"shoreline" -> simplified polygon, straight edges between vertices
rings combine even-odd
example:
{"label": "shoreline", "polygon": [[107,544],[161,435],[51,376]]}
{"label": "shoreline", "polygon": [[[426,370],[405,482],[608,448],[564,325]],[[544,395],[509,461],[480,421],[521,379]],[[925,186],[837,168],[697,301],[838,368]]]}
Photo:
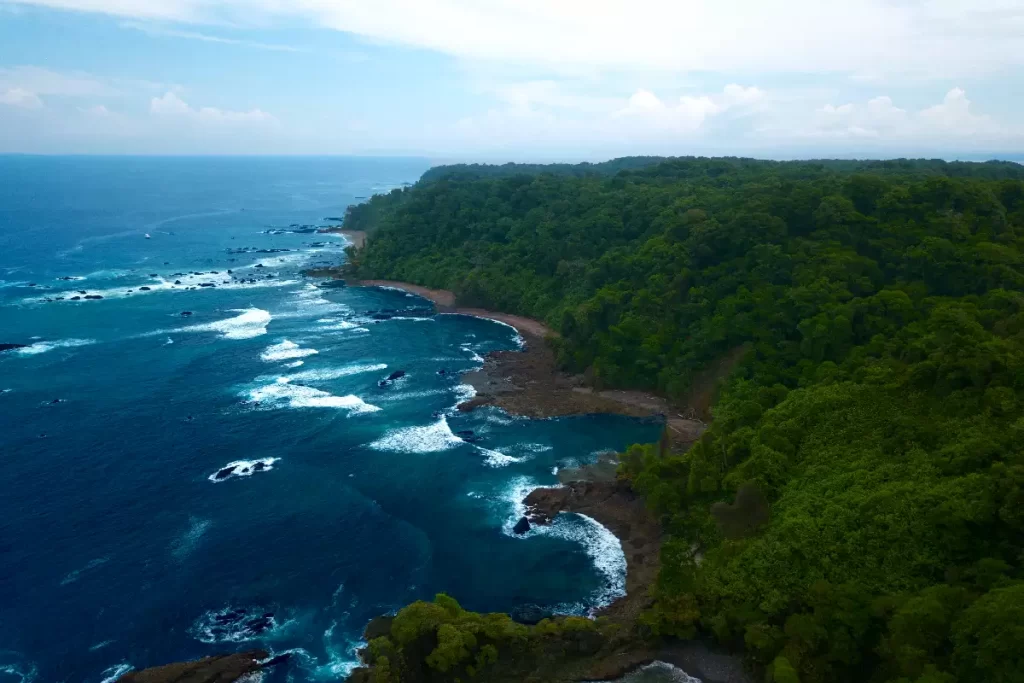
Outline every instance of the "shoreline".
{"label": "shoreline", "polygon": [[522,316],[469,307],[458,307],[455,294],[449,290],[435,289],[404,282],[385,280],[355,280],[349,286],[377,287],[397,290],[417,295],[430,300],[441,314],[467,315],[491,320],[512,326],[524,340],[523,348],[512,351],[498,351],[487,353],[482,367],[462,375],[462,381],[475,389],[476,397],[457,406],[460,411],[467,412],[484,405],[494,405],[513,415],[541,419],[564,416],[592,414],[618,414],[632,417],[665,419],[672,441],[681,447],[687,447],[696,441],[707,427],[696,415],[697,411],[680,412],[662,398],[648,392],[615,390],[598,391],[586,386],[584,376],[567,374],[558,369],[556,356],[548,341],[559,335],[542,322]]}

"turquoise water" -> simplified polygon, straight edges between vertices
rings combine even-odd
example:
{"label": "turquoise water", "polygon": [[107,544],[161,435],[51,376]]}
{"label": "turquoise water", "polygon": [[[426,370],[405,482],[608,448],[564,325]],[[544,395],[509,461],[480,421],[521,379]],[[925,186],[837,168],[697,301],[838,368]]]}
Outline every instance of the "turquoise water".
{"label": "turquoise water", "polygon": [[[428,166],[423,160],[322,159],[59,158],[0,157],[0,343],[27,344],[0,357],[0,681],[105,681],[128,669],[254,647],[295,655],[266,681],[336,681],[348,671],[365,622],[412,600],[447,591],[469,608],[498,611],[532,603],[582,613],[622,591],[625,561],[617,541],[590,519],[565,515],[551,528],[516,538],[511,532],[523,495],[537,485],[556,483],[555,469],[594,458],[594,453],[657,437],[657,426],[607,415],[536,421],[510,417],[492,408],[461,415],[452,408],[466,393],[457,373],[476,367],[489,350],[516,348],[516,331],[500,324],[462,316],[434,315],[427,301],[395,291],[325,287],[298,274],[304,266],[343,259],[343,238],[308,232],[304,225],[325,225],[360,198],[414,181]],[[400,369],[406,376],[381,386],[379,382]]]}

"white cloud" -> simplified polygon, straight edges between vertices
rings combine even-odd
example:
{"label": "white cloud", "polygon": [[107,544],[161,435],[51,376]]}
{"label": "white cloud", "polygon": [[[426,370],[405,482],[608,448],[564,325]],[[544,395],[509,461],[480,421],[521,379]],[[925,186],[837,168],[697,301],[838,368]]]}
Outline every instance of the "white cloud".
{"label": "white cloud", "polygon": [[79,107],[78,109],[81,113],[96,117],[107,117],[111,115],[111,113],[105,105],[95,105],[88,107]]}
{"label": "white cloud", "polygon": [[43,103],[37,94],[22,88],[12,88],[5,91],[0,91],[0,105],[6,105],[28,109],[37,109],[43,107]]}
{"label": "white cloud", "polygon": [[654,125],[684,131],[694,131],[700,128],[708,119],[729,112],[740,114],[749,111],[765,99],[767,93],[756,87],[747,87],[731,84],[725,87],[721,93],[681,96],[675,106],[669,106],[653,93],[645,89],[638,90],[630,97],[625,107],[613,113],[611,117],[622,119],[640,119],[643,125]]}
{"label": "white cloud", "polygon": [[895,73],[916,73],[937,76],[960,75],[1024,65],[1019,29],[1024,10],[1021,0],[941,0],[919,1],[863,0],[840,2],[811,0],[605,0],[596,6],[592,0],[377,0],[370,2],[327,0],[145,0],[13,0],[20,3],[110,14],[128,18],[208,24],[265,25],[277,19],[297,19],[379,41],[428,49],[468,59],[564,67],[679,71],[838,72],[879,77]]}
{"label": "white cloud", "polygon": [[139,31],[151,36],[179,38],[219,44],[234,45],[269,51],[288,52],[308,52],[307,49],[288,45],[272,44],[213,35],[199,32],[181,30],[158,24],[133,21],[125,21],[120,24],[122,28]]}
{"label": "white cloud", "polygon": [[190,106],[175,93],[169,91],[161,97],[151,98],[150,113],[171,119],[189,120],[204,123],[273,123],[277,120],[272,115],[257,108],[246,111],[237,111],[227,110],[211,107],[203,107],[196,109]]}
{"label": "white cloud", "polygon": [[0,89],[22,89],[38,95],[46,95],[72,97],[110,96],[119,94],[118,89],[88,74],[80,72],[61,73],[37,66],[19,66],[11,68],[0,68]]}

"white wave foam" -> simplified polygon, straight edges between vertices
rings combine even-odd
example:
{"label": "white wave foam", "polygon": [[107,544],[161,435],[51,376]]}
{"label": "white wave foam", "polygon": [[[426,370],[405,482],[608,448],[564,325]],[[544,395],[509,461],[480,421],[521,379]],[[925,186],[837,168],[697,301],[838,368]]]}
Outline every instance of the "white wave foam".
{"label": "white wave foam", "polygon": [[265,349],[261,355],[261,359],[266,362],[271,362],[296,359],[320,353],[315,349],[303,349],[297,344],[289,340],[285,340],[279,343],[269,346]]}
{"label": "white wave foam", "polygon": [[[222,466],[219,470],[208,477],[209,481],[216,483],[222,482],[233,477],[245,477],[250,476],[257,472],[263,472],[272,470],[274,463],[281,459],[270,457],[251,461],[247,460],[234,461]],[[205,528],[209,526],[209,522],[203,522],[206,526],[199,531],[199,536],[205,532]],[[195,540],[198,541],[198,535]]]}
{"label": "white wave foam", "polygon": [[102,557],[91,560],[82,568],[71,571],[64,577],[60,583],[62,586],[70,584],[78,581],[82,574],[97,568],[103,565],[109,561],[110,557]]}
{"label": "white wave foam", "polygon": [[334,380],[343,377],[359,374],[384,370],[388,367],[386,364],[364,364],[360,365],[353,365],[335,368],[312,369],[290,374],[285,378],[289,381],[304,381],[308,382],[327,381]]}
{"label": "white wave foam", "polygon": [[5,674],[17,678],[18,683],[32,683],[37,679],[38,671],[34,664],[26,663],[16,664],[0,664],[0,674]]}
{"label": "white wave foam", "polygon": [[284,367],[290,369],[300,367],[304,365],[304,361],[298,360],[293,362],[285,364]]}
{"label": "white wave foam", "polygon": [[347,410],[350,415],[368,413],[379,411],[379,407],[367,403],[355,395],[338,396],[306,386],[290,383],[288,377],[279,377],[275,383],[258,387],[250,390],[245,394],[249,401],[273,408],[331,408]]}
{"label": "white wave foam", "polygon": [[492,450],[477,446],[476,448],[485,455],[484,463],[491,467],[504,467],[515,463],[522,462],[525,458],[518,458],[507,455],[496,450]]}
{"label": "white wave foam", "polygon": [[483,363],[485,359],[478,354],[475,350],[471,348],[471,344],[465,343],[460,345],[460,347],[463,351],[467,352],[471,355],[471,359],[475,362]]}
{"label": "white wave foam", "polygon": [[89,647],[89,651],[92,652],[97,651],[115,642],[112,638],[111,640],[102,641]]}
{"label": "white wave foam", "polygon": [[121,663],[110,667],[104,670],[101,674],[103,677],[100,683],[114,683],[123,675],[134,669],[132,665],[126,662]]}
{"label": "white wave foam", "polygon": [[347,321],[332,321],[328,324],[321,320],[316,322],[318,322],[322,324],[321,330],[338,331],[345,331],[359,328],[359,326],[355,323]]}
{"label": "white wave foam", "polygon": [[259,607],[240,608],[226,607],[225,608],[206,612],[189,628],[189,633],[200,642],[210,644],[227,642],[240,643],[270,636],[292,621],[290,620],[280,623],[275,613]]}
{"label": "white wave foam", "polygon": [[196,332],[209,331],[220,333],[222,338],[234,340],[249,339],[267,334],[267,327],[273,318],[268,311],[256,308],[249,309],[235,309],[242,313],[235,317],[211,323],[182,328],[182,331]]}
{"label": "white wave foam", "polygon": [[[100,289],[90,289],[48,290],[47,295],[42,297],[30,297],[23,299],[23,303],[89,303],[94,300],[83,298],[87,296],[99,296],[103,299],[119,299],[163,292],[189,292],[248,289],[274,287],[285,287],[300,284],[299,280],[270,278],[244,280],[222,279],[229,276],[206,273],[202,275],[184,274],[173,276],[152,278],[139,282]],[[213,287],[202,287],[202,283],[213,283]],[[131,274],[124,273],[114,277],[124,277]],[[76,300],[71,299],[76,296],[80,297]],[[84,295],[79,291],[86,291]]]}
{"label": "white wave foam", "polygon": [[[609,683],[642,683],[656,681],[667,683],[701,683],[701,679],[695,678],[676,666],[662,661],[658,660],[632,671],[619,679],[615,679]],[[583,682],[587,683],[598,683],[596,682]]]}
{"label": "white wave foam", "polygon": [[371,443],[369,447],[376,450],[406,453],[427,453],[445,451],[456,447],[466,442],[451,431],[446,418],[442,416],[438,421],[431,425],[419,427],[409,427],[391,431],[381,438]]}
{"label": "white wave foam", "polygon": [[424,390],[393,394],[382,396],[376,400],[386,403],[425,398],[447,394],[451,392],[451,389],[437,389],[433,390]]}
{"label": "white wave foam", "polygon": [[211,524],[210,520],[206,520],[192,517],[188,529],[172,543],[171,550],[173,556],[179,561],[183,560],[193,552],[208,529]]}
{"label": "white wave foam", "polygon": [[44,341],[36,342],[23,348],[16,349],[15,353],[19,355],[26,356],[36,355],[60,348],[72,348],[95,344],[97,341],[90,339],[64,339],[66,340]]}
{"label": "white wave foam", "polygon": [[265,672],[261,670],[247,673],[236,679],[236,683],[263,683],[265,676]]}
{"label": "white wave foam", "polygon": [[[514,534],[513,527],[526,513],[525,498],[538,486],[535,480],[528,477],[517,477],[512,479],[500,495],[500,500],[507,511],[502,524],[502,532],[511,538],[526,539],[541,535],[551,536],[579,544],[591,559],[596,570],[602,575],[603,583],[588,599],[591,608],[604,607],[625,594],[626,562],[625,555],[620,541],[612,532],[595,520],[583,514],[573,513],[560,514],[548,525],[533,525],[526,534]],[[563,606],[572,611],[586,611],[580,606]]]}

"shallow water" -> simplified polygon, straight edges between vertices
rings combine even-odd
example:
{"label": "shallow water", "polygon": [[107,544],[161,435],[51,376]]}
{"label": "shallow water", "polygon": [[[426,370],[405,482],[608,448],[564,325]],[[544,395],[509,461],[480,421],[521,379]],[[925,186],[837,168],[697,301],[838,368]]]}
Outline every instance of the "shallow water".
{"label": "shallow water", "polygon": [[[503,324],[460,316],[431,316],[424,300],[393,291],[321,287],[298,274],[304,266],[343,259],[342,237],[289,230],[290,224],[323,224],[359,197],[414,181],[427,165],[419,160],[317,159],[139,159],[0,157],[0,342],[28,344],[0,358],[0,681],[102,681],[124,670],[239,649],[296,650],[292,663],[267,680],[335,681],[349,669],[364,623],[413,600],[446,590],[471,609],[504,610],[528,602],[582,613],[622,592],[625,565],[618,541],[591,519],[564,515],[552,528],[514,537],[520,498],[534,486],[557,483],[553,469],[587,461],[599,451],[657,438],[657,427],[625,418],[598,416],[537,421],[512,418],[492,408],[464,415],[451,410],[466,394],[457,373],[477,366],[487,350],[516,348],[517,334]],[[80,290],[104,299],[70,301]],[[380,385],[396,369],[406,376]]]}

